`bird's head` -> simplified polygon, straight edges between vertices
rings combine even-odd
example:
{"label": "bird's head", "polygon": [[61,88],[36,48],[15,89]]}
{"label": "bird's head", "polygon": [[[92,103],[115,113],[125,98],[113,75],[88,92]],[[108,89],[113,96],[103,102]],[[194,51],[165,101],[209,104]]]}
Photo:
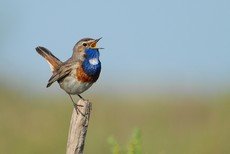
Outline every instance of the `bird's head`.
{"label": "bird's head", "polygon": [[86,55],[86,50],[89,49],[94,49],[98,51],[98,49],[104,49],[102,48],[98,48],[97,45],[98,41],[102,38],[96,39],[88,38],[84,38],[80,40],[75,44],[75,45],[73,49],[73,58],[80,58],[82,61],[83,59]]}

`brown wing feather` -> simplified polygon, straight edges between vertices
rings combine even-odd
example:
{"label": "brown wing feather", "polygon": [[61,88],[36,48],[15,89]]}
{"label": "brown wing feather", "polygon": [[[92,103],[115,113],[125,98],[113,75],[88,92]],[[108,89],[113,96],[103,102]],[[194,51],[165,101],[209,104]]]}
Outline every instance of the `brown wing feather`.
{"label": "brown wing feather", "polygon": [[62,65],[51,77],[48,82],[47,87],[52,86],[50,85],[56,81],[58,81],[64,78],[65,77],[71,72],[72,68],[72,63],[66,63]]}

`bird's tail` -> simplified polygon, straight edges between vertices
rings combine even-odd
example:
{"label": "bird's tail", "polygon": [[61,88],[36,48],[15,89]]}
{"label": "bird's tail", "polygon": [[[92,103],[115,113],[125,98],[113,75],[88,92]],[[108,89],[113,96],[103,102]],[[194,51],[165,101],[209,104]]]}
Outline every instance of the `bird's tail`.
{"label": "bird's tail", "polygon": [[46,61],[47,61],[50,66],[52,72],[55,72],[57,69],[58,71],[58,69],[62,63],[59,59],[52,54],[49,50],[44,47],[38,46],[37,48],[36,46],[36,51],[43,57],[44,57]]}

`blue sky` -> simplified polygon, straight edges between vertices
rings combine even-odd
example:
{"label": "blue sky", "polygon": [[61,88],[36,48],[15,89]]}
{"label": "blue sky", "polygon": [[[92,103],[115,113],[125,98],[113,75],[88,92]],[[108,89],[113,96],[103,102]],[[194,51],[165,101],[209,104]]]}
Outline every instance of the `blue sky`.
{"label": "blue sky", "polygon": [[230,14],[230,2],[226,0],[195,0],[191,1],[181,0],[160,0],[124,1],[120,0],[112,1],[102,0],[92,1],[79,1],[75,0],[67,1],[51,1],[39,0],[31,1],[27,0],[15,1],[10,0],[8,1],[0,1],[1,34],[0,41],[1,39],[0,54],[1,58],[0,65],[0,79],[12,85],[34,88],[41,91],[45,86],[51,74],[48,66],[42,58],[35,52],[34,48],[39,45],[45,46],[49,49],[61,60],[65,60],[71,56],[74,44],[80,39],[84,37],[91,37],[95,38],[104,37],[98,44],[106,49],[101,51],[102,73],[97,85],[94,90],[103,91],[103,90],[144,92],[147,91],[182,91],[186,90],[191,91],[217,91],[221,89],[229,89],[230,65],[230,22],[229,18]]}

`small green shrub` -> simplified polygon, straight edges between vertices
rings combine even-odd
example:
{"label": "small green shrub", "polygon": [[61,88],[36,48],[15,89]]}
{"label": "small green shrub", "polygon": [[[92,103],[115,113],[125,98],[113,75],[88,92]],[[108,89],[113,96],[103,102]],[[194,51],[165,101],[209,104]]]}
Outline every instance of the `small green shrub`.
{"label": "small green shrub", "polygon": [[108,138],[108,142],[111,146],[111,150],[112,154],[120,154],[121,153],[119,144],[117,142],[114,138],[113,136],[112,136]]}
{"label": "small green shrub", "polygon": [[141,133],[140,129],[134,129],[132,136],[129,142],[126,150],[122,150],[120,146],[116,140],[112,137],[113,136],[109,137],[108,142],[111,146],[111,150],[112,154],[120,154],[124,153],[131,154],[140,154],[142,153],[141,142]]}
{"label": "small green shrub", "polygon": [[143,153],[141,151],[141,133],[140,129],[135,129],[133,132],[132,137],[128,146],[128,150],[127,153],[130,154],[139,154]]}

